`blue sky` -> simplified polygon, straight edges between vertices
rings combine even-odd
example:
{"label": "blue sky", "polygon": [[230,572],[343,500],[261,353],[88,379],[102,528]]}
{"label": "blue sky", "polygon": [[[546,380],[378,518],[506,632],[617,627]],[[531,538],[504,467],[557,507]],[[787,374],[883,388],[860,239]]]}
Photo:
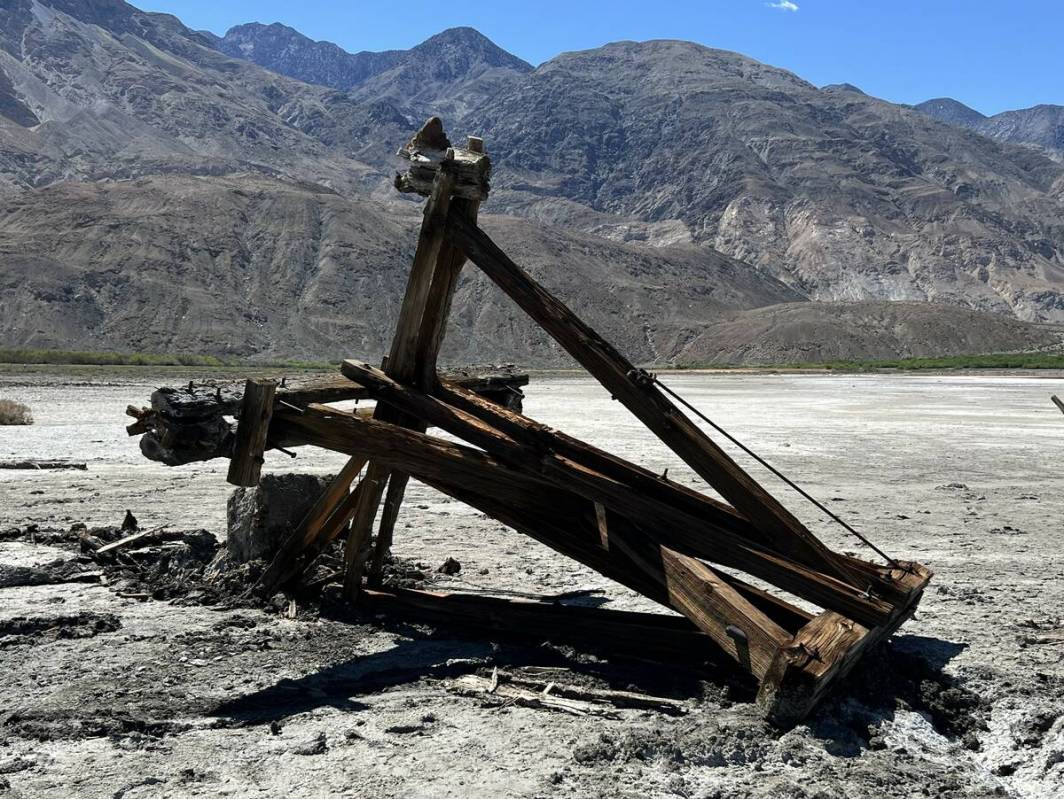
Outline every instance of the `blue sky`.
{"label": "blue sky", "polygon": [[987,114],[1044,103],[1064,104],[1064,2],[1041,0],[969,0],[673,0],[610,0],[539,0],[516,2],[489,0],[449,5],[412,0],[402,2],[310,0],[132,0],[141,9],[171,12],[191,27],[221,33],[233,25],[249,21],[286,23],[315,39],[330,40],[351,51],[406,48],[447,27],[469,24],[523,59],[537,65],[562,51],[585,49],[621,39],[680,38],[739,52],[787,69],[816,84],[851,82],[871,94],[905,104],[941,96],[952,96]]}

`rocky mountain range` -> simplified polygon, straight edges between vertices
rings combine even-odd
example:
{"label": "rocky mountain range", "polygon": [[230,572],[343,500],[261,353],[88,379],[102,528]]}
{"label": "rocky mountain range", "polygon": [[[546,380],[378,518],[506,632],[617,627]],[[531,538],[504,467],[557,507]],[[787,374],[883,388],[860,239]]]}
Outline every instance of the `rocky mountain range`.
{"label": "rocky mountain range", "polygon": [[[469,28],[450,29],[407,51],[351,54],[280,25],[241,25],[221,37],[190,30],[172,16],[142,12],[119,0],[2,0],[0,21],[0,345],[192,351],[304,357],[378,356],[386,344],[411,252],[417,207],[391,190],[392,154],[428,114],[442,113],[452,136],[484,135],[496,166],[485,226],[547,283],[637,360],[792,360],[1021,349],[1055,344],[1064,317],[1064,166],[1028,148],[1005,144],[841,85],[819,89],[791,74],[738,55],[680,41],[624,42],[558,57],[534,69]],[[460,361],[502,358],[557,364],[562,356],[470,269],[456,302],[449,356]]]}
{"label": "rocky mountain range", "polygon": [[1064,161],[1064,105],[1041,104],[1025,109],[1005,111],[989,117],[951,98],[936,98],[913,106],[916,110],[938,120],[970,129],[999,141],[1033,146],[1058,161]]}

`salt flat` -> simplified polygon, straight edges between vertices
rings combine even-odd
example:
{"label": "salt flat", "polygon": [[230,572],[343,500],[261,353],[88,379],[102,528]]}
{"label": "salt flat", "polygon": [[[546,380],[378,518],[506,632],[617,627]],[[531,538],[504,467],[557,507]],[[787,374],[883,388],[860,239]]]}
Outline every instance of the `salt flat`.
{"label": "salt flat", "polygon": [[[680,720],[627,710],[617,719],[578,718],[525,708],[492,709],[446,692],[425,675],[447,660],[520,661],[525,649],[407,627],[284,619],[259,610],[221,611],[120,598],[103,586],[68,584],[0,589],[0,619],[78,613],[117,615],[121,629],[74,640],[0,643],[0,663],[7,681],[0,777],[22,796],[268,796],[284,791],[293,796],[838,796],[907,795],[1056,797],[1064,790],[1064,550],[1060,539],[1064,513],[1064,418],[1048,398],[1064,392],[1062,378],[983,375],[675,374],[662,379],[895,556],[920,560],[937,572],[917,615],[895,638],[890,659],[871,661],[852,675],[847,694],[826,704],[810,722],[782,735],[763,726],[745,699],[714,674],[692,684],[678,678],[670,689],[691,700],[691,712]],[[181,382],[190,376],[112,369],[0,372],[0,394],[30,404],[38,421],[32,428],[0,428],[0,458],[66,458],[87,462],[87,472],[0,472],[0,528],[116,524],[130,508],[145,526],[200,527],[225,534],[225,463],[215,462],[172,469],[145,461],[124,431],[126,404],[143,404],[156,384]],[[442,587],[548,594],[596,588],[613,608],[640,605],[636,597],[448,498],[415,484],[396,530],[396,553],[432,568],[450,556],[463,563],[459,575],[437,578]],[[590,379],[534,375],[524,410],[540,420],[696,487],[698,479]],[[250,695],[278,705],[277,735],[262,723],[219,724],[218,703]],[[833,547],[871,557],[862,546],[772,479],[765,482]],[[303,448],[296,460],[270,453],[267,470],[332,473],[344,458]],[[0,542],[0,562],[20,565],[68,555],[20,538]],[[364,676],[406,669],[412,676],[383,688],[359,689]],[[285,680],[305,702],[276,701],[277,685]],[[640,679],[607,669],[607,680]],[[234,616],[254,626],[219,626]],[[911,695],[889,696],[898,685],[911,687]]]}

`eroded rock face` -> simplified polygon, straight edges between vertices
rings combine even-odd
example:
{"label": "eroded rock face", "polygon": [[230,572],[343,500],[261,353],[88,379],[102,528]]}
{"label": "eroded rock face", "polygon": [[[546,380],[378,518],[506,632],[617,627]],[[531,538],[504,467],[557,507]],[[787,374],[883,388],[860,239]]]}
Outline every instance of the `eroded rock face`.
{"label": "eroded rock face", "polygon": [[[224,39],[187,29],[175,17],[141,12],[120,0],[13,0],[0,8],[0,344],[10,347],[204,352],[240,356],[379,359],[387,344],[412,252],[417,219],[391,190],[394,150],[429,113],[442,115],[452,136],[483,134],[495,168],[492,194],[481,220],[504,248],[634,361],[665,363],[727,312],[798,301],[939,303],[1038,322],[1064,323],[1064,166],[1028,148],[1006,145],[841,85],[820,89],[792,74],[742,56],[686,42],[623,42],[557,57],[534,69],[467,27],[446,31],[407,51],[353,55],[280,26],[241,26]],[[484,281],[470,276],[460,286],[446,356],[451,363],[506,359],[544,366],[568,363],[557,347],[526,326]],[[1059,107],[1044,106],[1028,117],[986,120],[1060,141]],[[965,109],[945,102],[942,113],[955,121]],[[488,220],[488,213],[525,217],[529,222]]]}
{"label": "eroded rock face", "polygon": [[300,522],[329,482],[329,478],[305,474],[265,474],[257,487],[237,488],[230,496],[227,507],[227,549],[232,561],[240,563],[258,559],[267,560],[273,556],[281,542]]}
{"label": "eroded rock face", "polygon": [[474,111],[480,132],[490,144],[494,162],[492,204],[536,218],[567,200],[566,210],[553,216],[559,223],[624,236],[617,218],[683,225],[693,241],[748,263],[818,301],[905,300],[961,305],[1041,321],[1063,320],[1060,286],[1064,283],[1064,239],[1059,192],[1062,166],[1028,149],[1008,146],[928,118],[924,114],[841,87],[818,89],[793,74],[738,55],[687,42],[659,41],[639,43],[625,42],[556,57]]}

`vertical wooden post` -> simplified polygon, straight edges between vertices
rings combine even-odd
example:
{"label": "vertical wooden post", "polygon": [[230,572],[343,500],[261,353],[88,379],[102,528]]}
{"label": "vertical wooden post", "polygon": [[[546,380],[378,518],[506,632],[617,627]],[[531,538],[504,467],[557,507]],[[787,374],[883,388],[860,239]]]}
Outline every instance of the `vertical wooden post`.
{"label": "vertical wooden post", "polygon": [[233,455],[229,467],[227,479],[231,484],[247,487],[254,486],[259,482],[268,432],[273,410],[276,381],[247,379],[237,429]]}
{"label": "vertical wooden post", "polygon": [[[444,240],[439,252],[418,334],[414,355],[414,372],[411,378],[416,386],[427,392],[432,391],[437,383],[438,357],[446,330],[447,322],[462,269],[467,259],[463,251]],[[383,565],[394,539],[394,528],[409,478],[405,473],[395,472],[390,477],[387,498],[378,531],[377,542],[369,574],[369,582],[377,587],[380,583]],[[452,198],[450,212],[460,214],[475,225],[477,221],[480,201],[462,198]],[[481,154],[485,153],[483,138],[468,136],[468,151]],[[392,372],[385,366],[385,372],[402,380],[399,368]],[[423,432],[426,428],[420,423],[416,428]]]}
{"label": "vertical wooden post", "polygon": [[[430,300],[433,281],[444,240],[445,224],[455,186],[455,175],[452,168],[454,158],[452,150],[448,150],[438,168],[431,193],[426,203],[419,239],[401,308],[396,331],[385,366],[386,373],[403,382],[411,382],[416,372],[416,353],[424,316]],[[358,599],[366,558],[361,550],[368,544],[372,527],[389,475],[389,469],[370,463],[345,550],[345,594],[352,602]],[[386,405],[378,404],[374,418],[392,422],[402,421],[402,416]],[[373,562],[383,564],[384,553],[380,552]],[[400,493],[405,487],[405,476],[397,489]]]}

